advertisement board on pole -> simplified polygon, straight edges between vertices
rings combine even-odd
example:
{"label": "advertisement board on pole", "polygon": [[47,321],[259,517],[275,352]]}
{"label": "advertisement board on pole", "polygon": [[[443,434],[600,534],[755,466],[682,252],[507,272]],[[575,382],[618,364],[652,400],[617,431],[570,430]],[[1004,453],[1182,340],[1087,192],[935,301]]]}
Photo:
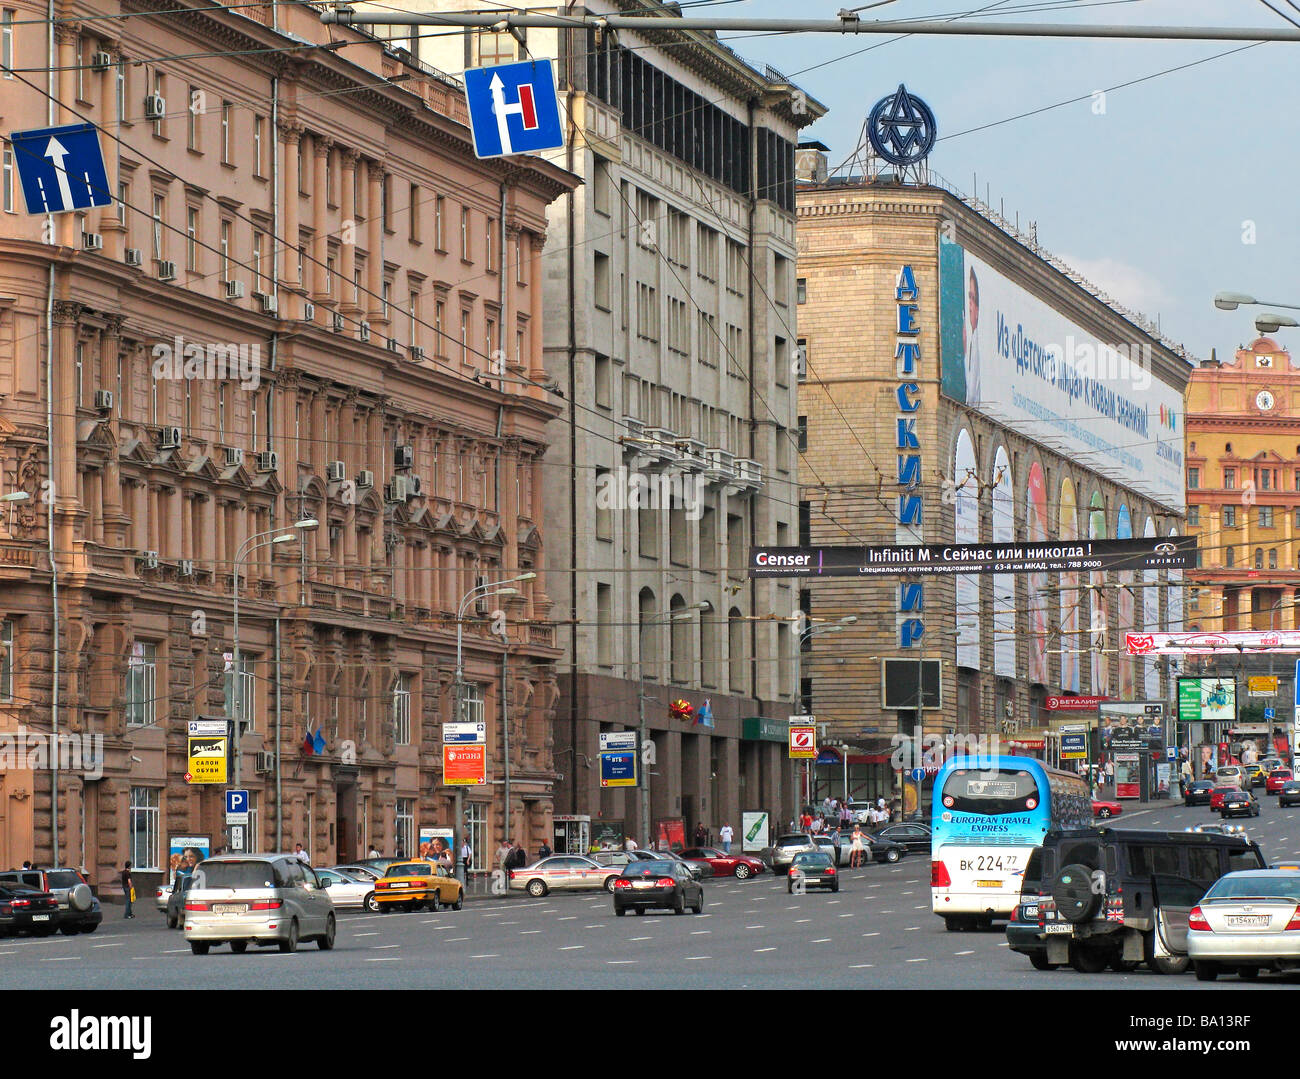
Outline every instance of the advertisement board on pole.
{"label": "advertisement board on pole", "polygon": [[177,836],[169,837],[168,879],[173,881],[178,871],[188,871],[211,854],[211,837],[207,835],[200,836]]}
{"label": "advertisement board on pole", "polygon": [[635,749],[604,751],[599,753],[600,773],[600,787],[605,788],[636,787],[638,783],[638,754]]}
{"label": "advertisement board on pole", "polygon": [[814,759],[816,755],[816,728],[812,726],[789,726],[789,758],[794,759]]}
{"label": "advertisement board on pole", "polygon": [[1276,696],[1278,692],[1279,682],[1278,676],[1274,675],[1267,676],[1248,676],[1248,695],[1252,698],[1271,698]]}
{"label": "advertisement board on pole", "polygon": [[1178,722],[1182,723],[1207,721],[1212,722],[1232,721],[1236,719],[1236,677],[1179,677],[1178,682]]}
{"label": "advertisement board on pole", "polygon": [[453,841],[455,832],[450,828],[428,827],[420,827],[418,834],[417,851],[421,859],[426,859],[437,862],[443,851],[454,851]]}
{"label": "advertisement board on pole", "polygon": [[448,785],[486,785],[486,747],[482,745],[443,745],[444,782]]}
{"label": "advertisement board on pole", "polygon": [[188,752],[186,781],[192,784],[225,784],[227,780],[227,738],[224,734],[220,736],[192,736],[187,738]]}
{"label": "advertisement board on pole", "polygon": [[742,812],[742,851],[747,852],[759,851],[769,846],[769,815],[764,812],[748,812]]}

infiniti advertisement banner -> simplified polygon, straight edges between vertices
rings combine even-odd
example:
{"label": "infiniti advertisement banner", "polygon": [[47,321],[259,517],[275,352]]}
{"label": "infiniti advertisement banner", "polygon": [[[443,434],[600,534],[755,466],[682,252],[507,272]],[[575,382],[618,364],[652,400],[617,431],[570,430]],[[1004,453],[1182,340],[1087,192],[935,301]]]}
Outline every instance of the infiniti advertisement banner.
{"label": "infiniti advertisement banner", "polygon": [[944,394],[1078,462],[1106,472],[1113,480],[1180,512],[1184,509],[1182,399],[1178,391],[1154,377],[1146,337],[1135,329],[1133,342],[1102,342],[953,242],[940,239],[941,386]]}

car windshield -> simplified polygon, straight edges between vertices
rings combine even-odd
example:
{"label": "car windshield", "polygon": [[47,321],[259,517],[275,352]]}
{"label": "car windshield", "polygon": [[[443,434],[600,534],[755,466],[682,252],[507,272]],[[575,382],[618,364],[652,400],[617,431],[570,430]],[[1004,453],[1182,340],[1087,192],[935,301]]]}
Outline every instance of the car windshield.
{"label": "car windshield", "polygon": [[431,876],[433,867],[426,863],[405,863],[389,866],[385,872],[384,877]]}
{"label": "car windshield", "polygon": [[809,842],[809,837],[803,834],[783,835],[777,841],[776,846],[806,846]]}
{"label": "car windshield", "polygon": [[1223,876],[1204,897],[1208,900],[1258,898],[1275,898],[1300,901],[1300,873],[1293,877],[1252,874]]}
{"label": "car windshield", "polygon": [[1028,771],[1005,768],[995,770],[961,769],[953,771],[945,781],[942,793],[942,802],[945,809],[984,815],[993,815],[1024,811],[1030,807],[1027,802],[1038,798],[1038,786],[1035,777]]}
{"label": "car windshield", "polygon": [[270,861],[211,861],[200,864],[194,874],[193,887],[198,888],[222,888],[239,889],[276,887],[274,870]]}
{"label": "car windshield", "polygon": [[830,856],[821,852],[804,852],[795,856],[793,863],[796,866],[828,866],[832,863]]}
{"label": "car windshield", "polygon": [[651,878],[661,877],[670,872],[670,868],[661,863],[657,864],[653,861],[637,861],[629,864],[623,869],[622,877]]}

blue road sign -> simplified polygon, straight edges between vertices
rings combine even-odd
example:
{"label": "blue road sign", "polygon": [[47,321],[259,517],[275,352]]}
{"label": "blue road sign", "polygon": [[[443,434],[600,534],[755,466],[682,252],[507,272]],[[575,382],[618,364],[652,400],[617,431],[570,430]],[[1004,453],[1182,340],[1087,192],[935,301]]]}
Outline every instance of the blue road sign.
{"label": "blue road sign", "polygon": [[925,768],[914,768],[908,773],[913,782],[920,782],[925,778],[926,772]]}
{"label": "blue road sign", "polygon": [[225,794],[227,815],[246,814],[249,810],[249,790],[233,789],[226,789]]}
{"label": "blue road sign", "polygon": [[480,159],[484,159],[563,147],[564,141],[552,60],[543,59],[465,70],[465,91],[475,152]]}
{"label": "blue road sign", "polygon": [[1266,720],[1272,720],[1275,718],[1276,714],[1275,708],[1271,707],[1266,707],[1264,711],[1264,716]]}
{"label": "blue road sign", "polygon": [[10,136],[28,213],[34,215],[57,214],[113,204],[113,196],[110,191],[97,129],[89,123],[16,132]]}
{"label": "blue road sign", "polygon": [[606,751],[600,753],[600,784],[602,788],[638,786],[637,765],[637,755],[634,749],[630,751]]}

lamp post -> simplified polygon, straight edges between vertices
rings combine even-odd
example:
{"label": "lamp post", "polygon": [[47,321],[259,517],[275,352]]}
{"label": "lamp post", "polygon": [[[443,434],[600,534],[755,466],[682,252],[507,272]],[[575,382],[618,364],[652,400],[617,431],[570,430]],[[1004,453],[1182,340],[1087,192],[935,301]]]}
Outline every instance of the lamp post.
{"label": "lamp post", "polygon": [[[456,722],[463,722],[464,686],[463,638],[464,616],[471,603],[494,596],[518,595],[518,589],[509,586],[536,579],[537,573],[530,571],[504,581],[483,584],[470,589],[462,598],[457,609],[456,625],[457,629],[456,662],[454,681],[454,713]],[[455,796],[453,842],[455,846],[457,874],[467,884],[467,870],[458,854],[460,849],[455,832],[463,829],[463,805],[461,788],[457,786]],[[503,825],[508,831],[510,807],[507,799],[503,814]]]}
{"label": "lamp post", "polygon": [[[640,801],[640,826],[643,845],[649,850],[650,838],[650,801],[649,776],[643,754],[648,734],[645,710],[644,673],[644,642],[638,639],[637,658],[637,686],[639,725],[638,742],[638,774],[641,778]],[[705,612],[713,609],[712,602],[704,600],[675,611],[660,612],[640,624],[639,630],[676,621],[683,621],[693,617],[694,611]]]}
{"label": "lamp post", "polygon": [[302,532],[314,530],[319,527],[319,522],[312,517],[294,522],[291,531],[275,529],[250,536],[237,548],[233,565],[234,575],[232,593],[232,659],[233,663],[232,686],[232,702],[234,726],[233,742],[234,764],[233,787],[240,788],[242,775],[241,734],[242,725],[239,618],[240,573],[244,558],[254,550],[264,546],[277,545],[300,539]]}

